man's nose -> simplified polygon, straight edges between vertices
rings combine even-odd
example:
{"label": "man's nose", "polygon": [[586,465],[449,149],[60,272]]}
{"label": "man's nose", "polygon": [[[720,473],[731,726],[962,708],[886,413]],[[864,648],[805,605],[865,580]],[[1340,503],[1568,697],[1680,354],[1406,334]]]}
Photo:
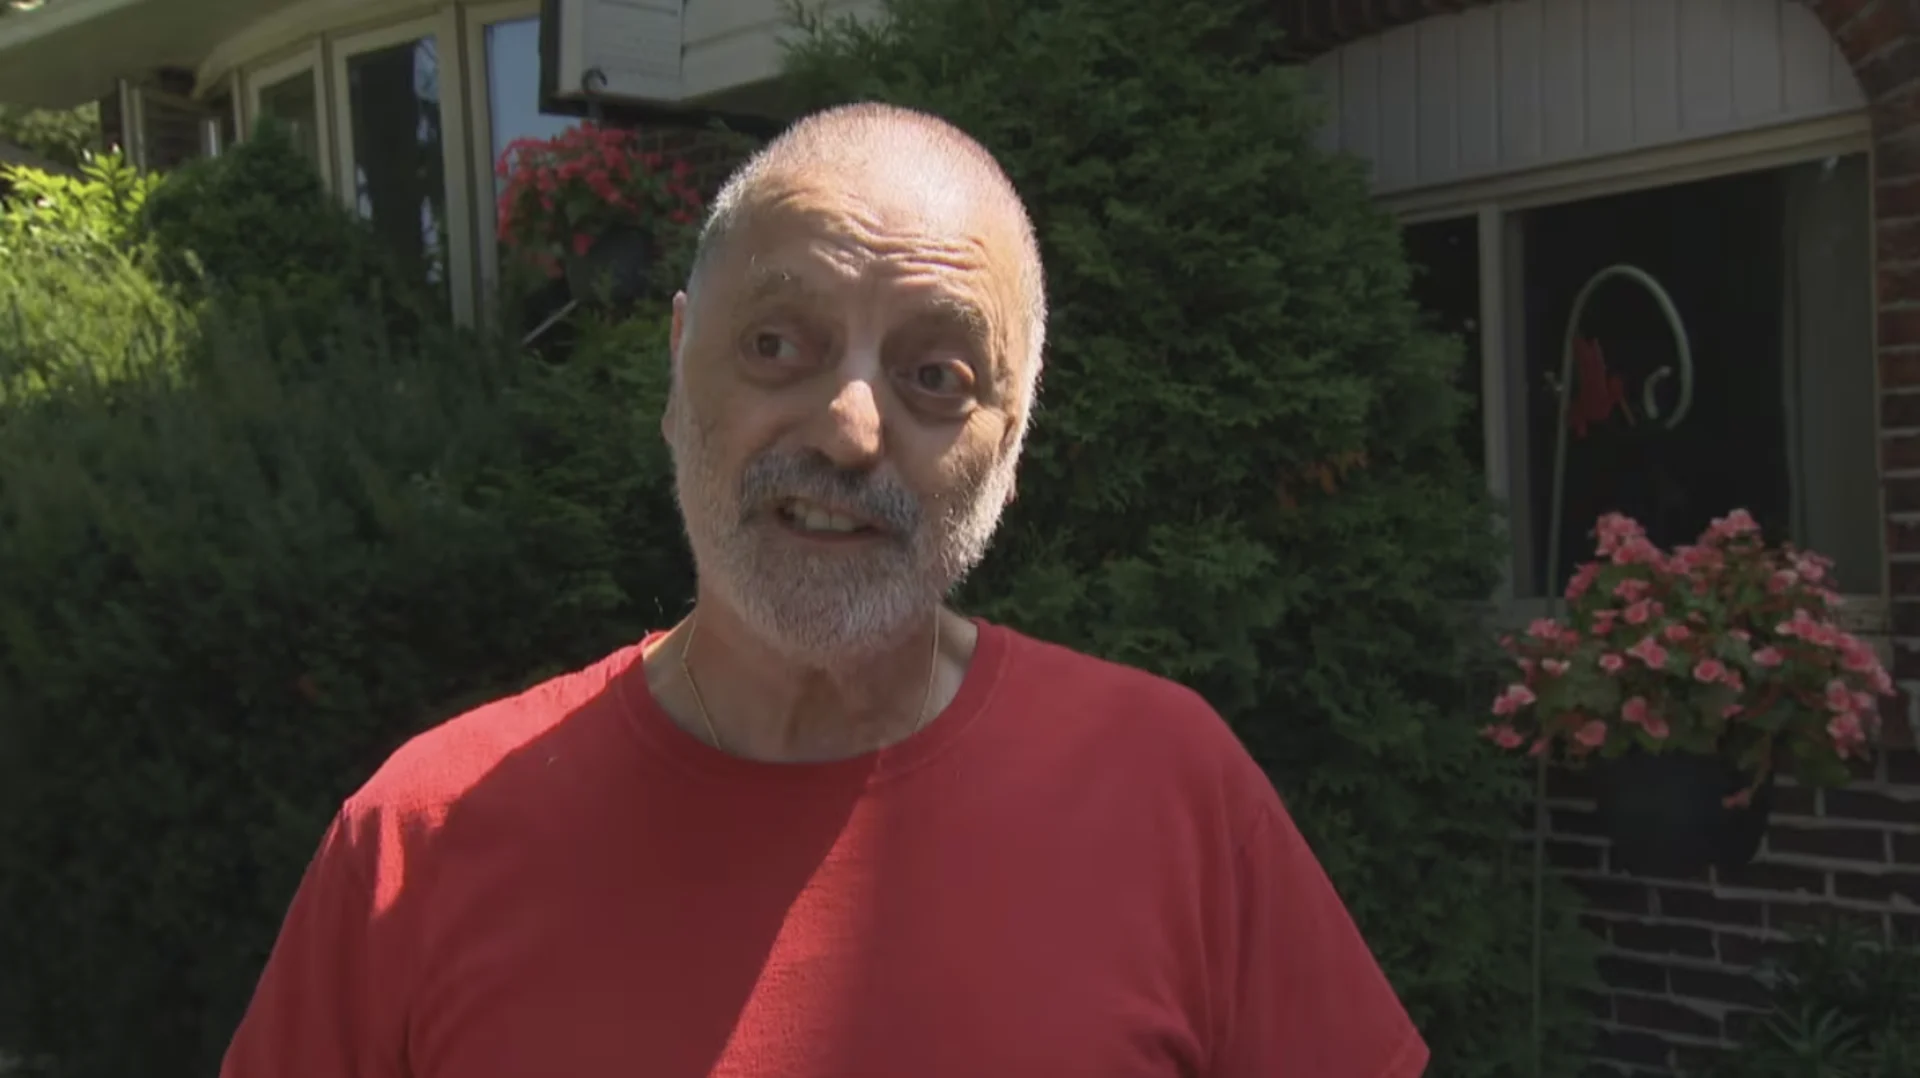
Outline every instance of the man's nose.
{"label": "man's nose", "polygon": [[816,433],[818,449],[840,468],[854,470],[870,468],[878,463],[882,454],[883,424],[879,405],[872,382],[863,377],[847,377],[839,384]]}

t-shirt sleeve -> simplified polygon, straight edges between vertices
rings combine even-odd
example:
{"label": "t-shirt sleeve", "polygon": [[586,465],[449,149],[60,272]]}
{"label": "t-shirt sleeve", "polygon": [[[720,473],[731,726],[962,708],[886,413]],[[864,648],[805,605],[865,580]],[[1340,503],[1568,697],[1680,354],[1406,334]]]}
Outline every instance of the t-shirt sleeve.
{"label": "t-shirt sleeve", "polygon": [[223,1060],[219,1078],[402,1078],[405,1072],[398,1019],[384,1002],[393,990],[391,974],[374,938],[377,898],[370,870],[355,847],[345,813],[336,817],[300,882],[256,990]]}
{"label": "t-shirt sleeve", "polygon": [[1426,1068],[1429,1052],[1319,863],[1276,798],[1262,806],[1240,848],[1235,892],[1236,922],[1226,935],[1232,942],[1223,965],[1230,983],[1224,986],[1225,1022],[1210,1078],[1417,1078]]}

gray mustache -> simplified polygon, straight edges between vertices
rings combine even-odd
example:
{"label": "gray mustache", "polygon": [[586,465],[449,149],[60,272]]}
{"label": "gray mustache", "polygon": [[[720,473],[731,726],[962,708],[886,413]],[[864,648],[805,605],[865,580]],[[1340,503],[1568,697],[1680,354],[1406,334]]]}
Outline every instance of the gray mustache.
{"label": "gray mustache", "polygon": [[741,482],[741,517],[746,520],[772,502],[791,498],[801,498],[840,506],[872,520],[898,535],[911,535],[919,528],[922,512],[920,502],[913,494],[889,478],[877,474],[842,470],[816,452],[781,453],[767,452],[754,459],[745,469]]}

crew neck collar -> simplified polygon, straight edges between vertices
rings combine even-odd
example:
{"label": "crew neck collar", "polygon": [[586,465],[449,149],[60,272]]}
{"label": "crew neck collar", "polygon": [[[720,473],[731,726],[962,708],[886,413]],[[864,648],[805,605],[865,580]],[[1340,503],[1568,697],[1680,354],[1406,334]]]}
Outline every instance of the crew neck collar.
{"label": "crew neck collar", "polygon": [[714,779],[758,783],[833,783],[864,776],[868,784],[887,781],[910,772],[946,752],[966,734],[990,702],[1002,676],[1011,642],[1011,632],[977,617],[969,619],[978,629],[975,648],[954,699],[919,730],[892,745],[845,759],[813,763],[782,763],[747,759],[724,752],[677,725],[653,695],[645,675],[645,657],[667,630],[650,632],[634,651],[634,658],[614,686],[621,709],[646,751],[678,768]]}

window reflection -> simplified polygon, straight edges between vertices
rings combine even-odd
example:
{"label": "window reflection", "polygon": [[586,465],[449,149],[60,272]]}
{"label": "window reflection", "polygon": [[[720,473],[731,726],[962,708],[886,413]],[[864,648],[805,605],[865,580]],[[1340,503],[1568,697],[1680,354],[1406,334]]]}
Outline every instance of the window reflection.
{"label": "window reflection", "polygon": [[[575,125],[574,118],[542,114],[539,110],[539,24],[537,16],[491,24],[486,28],[486,55],[491,126],[491,158],[496,164],[510,143],[519,138],[550,138]],[[495,170],[489,171],[495,205],[503,185]],[[491,223],[494,216],[490,213],[483,218]]]}
{"label": "window reflection", "polygon": [[264,87],[258,93],[258,116],[275,118],[286,126],[296,148],[317,167],[320,163],[319,134],[320,112],[315,76],[313,70],[306,70]]}
{"label": "window reflection", "polygon": [[447,220],[439,66],[435,38],[427,37],[355,55],[347,61],[355,204],[359,212],[404,257],[418,260],[421,277],[450,300],[447,265]]}

